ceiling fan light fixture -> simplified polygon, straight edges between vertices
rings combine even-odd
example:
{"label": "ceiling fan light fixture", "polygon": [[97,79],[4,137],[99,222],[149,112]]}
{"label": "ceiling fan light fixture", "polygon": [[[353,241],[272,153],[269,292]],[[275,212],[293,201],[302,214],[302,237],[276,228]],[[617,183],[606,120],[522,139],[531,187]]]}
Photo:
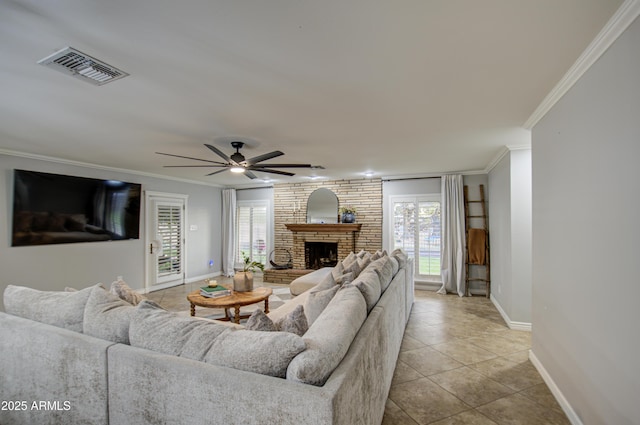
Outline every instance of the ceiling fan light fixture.
{"label": "ceiling fan light fixture", "polygon": [[230,171],[234,173],[243,173],[245,171],[245,167],[235,166],[230,168]]}

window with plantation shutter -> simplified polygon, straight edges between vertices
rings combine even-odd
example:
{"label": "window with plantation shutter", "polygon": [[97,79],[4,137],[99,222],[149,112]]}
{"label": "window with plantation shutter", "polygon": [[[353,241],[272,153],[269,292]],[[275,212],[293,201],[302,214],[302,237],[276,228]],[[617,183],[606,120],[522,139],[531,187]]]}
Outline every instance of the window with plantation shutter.
{"label": "window with plantation shutter", "polygon": [[414,258],[415,272],[415,277],[431,280],[439,280],[441,274],[440,257],[441,259],[440,244],[441,227],[440,216],[440,195],[421,195],[417,196],[391,196],[391,217],[390,224],[393,237],[392,249],[401,248],[410,256]]}
{"label": "window with plantation shutter", "polygon": [[252,201],[250,202],[240,201],[237,203],[236,238],[236,245],[237,249],[236,256],[236,262],[242,262],[242,252],[246,255],[253,261],[257,261],[263,264],[267,263],[268,231],[268,202]]}
{"label": "window with plantation shutter", "polygon": [[160,242],[160,252],[157,259],[157,275],[159,279],[165,278],[172,275],[178,275],[182,273],[183,228],[182,229],[183,217],[183,206],[179,204],[163,203],[157,204],[157,236]]}

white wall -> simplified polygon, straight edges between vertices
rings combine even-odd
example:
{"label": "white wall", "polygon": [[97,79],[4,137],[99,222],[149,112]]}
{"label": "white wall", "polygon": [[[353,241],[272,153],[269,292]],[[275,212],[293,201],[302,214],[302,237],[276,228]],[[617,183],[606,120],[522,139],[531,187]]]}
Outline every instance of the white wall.
{"label": "white wall", "polygon": [[492,299],[503,315],[509,326],[515,329],[530,329],[531,313],[532,260],[531,256],[532,234],[531,212],[532,206],[531,181],[531,149],[513,149],[508,151],[489,173],[489,182],[491,189],[489,198],[492,214],[490,223],[491,271],[492,286],[491,291]]}
{"label": "white wall", "polygon": [[640,368],[637,361],[640,348],[640,282],[638,264],[640,256],[640,165],[640,23],[637,19],[609,49],[533,129],[533,335],[532,358],[566,407],[574,423],[595,424],[640,424]]}
{"label": "white wall", "polygon": [[[9,284],[22,285],[44,290],[62,290],[66,286],[82,288],[99,282],[108,285],[120,274],[135,289],[142,289],[144,285],[144,209],[141,218],[141,238],[136,240],[11,247],[11,236],[13,193],[13,168],[79,176],[120,180],[142,184],[143,190],[185,194],[189,195],[188,204],[187,229],[191,223],[197,225],[199,230],[187,233],[187,279],[219,272],[221,255],[220,235],[221,231],[221,190],[215,187],[185,183],[124,173],[82,167],[58,163],[4,155],[0,155],[0,251],[0,293]],[[209,259],[214,259],[214,267],[209,267]]]}
{"label": "white wall", "polygon": [[490,245],[491,253],[491,296],[508,316],[512,310],[512,291],[511,278],[512,274],[511,239],[511,156],[507,153],[489,173],[489,184],[491,188],[489,196],[489,204],[491,208],[491,218],[489,224]]}

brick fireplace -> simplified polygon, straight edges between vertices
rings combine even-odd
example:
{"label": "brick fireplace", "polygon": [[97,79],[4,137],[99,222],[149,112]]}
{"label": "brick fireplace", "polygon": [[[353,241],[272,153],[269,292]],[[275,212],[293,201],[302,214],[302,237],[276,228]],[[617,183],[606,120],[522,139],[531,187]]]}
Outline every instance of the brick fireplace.
{"label": "brick fireplace", "polygon": [[[369,251],[375,251],[382,248],[382,181],[378,179],[359,179],[355,180],[341,180],[301,183],[279,184],[274,185],[274,223],[275,249],[290,250],[293,258],[293,270],[271,270],[265,273],[265,280],[270,282],[289,283],[289,278],[310,272],[305,257],[305,243],[314,243],[319,242],[337,244],[337,260],[343,259],[352,251],[358,252],[362,249]],[[356,207],[358,212],[355,224],[306,224],[306,205],[309,195],[318,188],[326,188],[334,192],[338,198],[340,206],[349,205]],[[276,275],[285,273],[289,276],[278,281]]]}

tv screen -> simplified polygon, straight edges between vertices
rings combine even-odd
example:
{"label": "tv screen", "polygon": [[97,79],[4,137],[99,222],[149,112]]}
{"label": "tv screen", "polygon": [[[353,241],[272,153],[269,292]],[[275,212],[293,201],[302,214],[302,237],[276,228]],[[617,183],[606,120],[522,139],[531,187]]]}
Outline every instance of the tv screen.
{"label": "tv screen", "polygon": [[141,185],[114,180],[104,180],[15,169],[14,175],[12,246],[20,246],[134,239],[139,239]]}

